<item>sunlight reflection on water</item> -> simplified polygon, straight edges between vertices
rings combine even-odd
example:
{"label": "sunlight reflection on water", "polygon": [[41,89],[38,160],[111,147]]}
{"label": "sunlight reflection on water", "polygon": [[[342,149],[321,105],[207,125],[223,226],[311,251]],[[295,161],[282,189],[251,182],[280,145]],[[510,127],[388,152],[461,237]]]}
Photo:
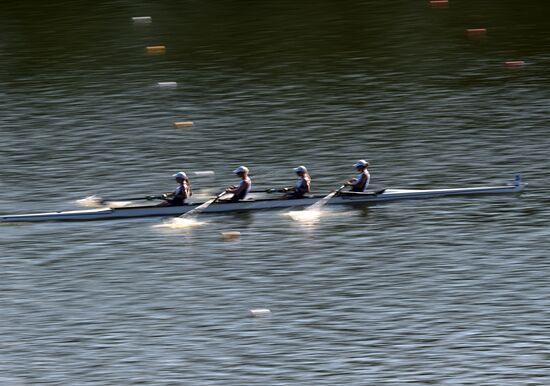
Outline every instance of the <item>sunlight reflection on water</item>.
{"label": "sunlight reflection on water", "polygon": [[118,208],[127,207],[135,203],[132,201],[110,201],[103,199],[101,196],[93,195],[82,199],[76,200],[76,203],[81,206],[95,208],[107,207],[114,208]]}
{"label": "sunlight reflection on water", "polygon": [[308,209],[304,210],[298,211],[293,211],[287,212],[283,214],[289,217],[294,221],[304,225],[312,225],[320,221],[321,216],[323,215],[323,211],[318,209]]}
{"label": "sunlight reflection on water", "polygon": [[[1,157],[0,214],[120,205],[144,192],[168,192],[174,189],[173,173],[184,170],[195,188],[191,201],[200,205],[237,180],[231,171],[242,163],[250,167],[255,189],[286,186],[294,181],[292,167],[303,163],[311,169],[314,192],[327,194],[354,173],[353,162],[363,157],[372,161],[372,183],[376,188],[403,187],[414,189],[500,183],[513,170],[523,170],[531,185],[521,197],[454,198],[353,207],[330,205],[319,211],[293,209],[176,217],[0,226],[1,289],[0,384],[224,384],[500,384],[550,385],[547,360],[549,263],[548,199],[548,112],[547,1],[537,0],[538,12],[521,11],[504,1],[468,2],[441,12],[422,3],[406,1],[307,2],[271,1],[236,4],[193,2],[164,3],[120,0],[91,7],[84,2],[29,2],[4,2],[0,99],[4,108]],[[483,40],[467,39],[464,28],[495,25]],[[135,27],[130,17],[150,14],[153,18],[146,28]],[[166,44],[166,55],[145,55],[144,46]],[[271,318],[248,318],[247,310],[272,309]],[[160,81],[175,81],[179,87],[169,91],[151,86]],[[523,68],[504,68],[503,60],[526,60]],[[194,121],[184,130],[173,128],[176,121]],[[157,203],[136,199],[132,205]]]}
{"label": "sunlight reflection on water", "polygon": [[174,229],[191,228],[203,225],[208,223],[204,221],[200,221],[193,217],[185,218],[177,217],[169,220],[165,220],[160,224],[153,225],[154,228],[165,228]]}

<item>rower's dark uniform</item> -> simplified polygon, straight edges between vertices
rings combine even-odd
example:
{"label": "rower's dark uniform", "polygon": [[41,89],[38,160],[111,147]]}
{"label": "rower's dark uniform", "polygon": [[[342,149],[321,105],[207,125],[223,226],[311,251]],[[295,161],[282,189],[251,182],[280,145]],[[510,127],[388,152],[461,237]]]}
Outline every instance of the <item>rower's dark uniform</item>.
{"label": "rower's dark uniform", "polygon": [[178,183],[178,185],[174,191],[170,193],[165,194],[161,197],[165,200],[157,206],[180,206],[185,205],[185,200],[192,195],[192,191],[191,184],[187,176],[184,172],[179,172],[173,175]]}
{"label": "rower's dark uniform", "polygon": [[355,177],[357,181],[356,184],[352,185],[350,191],[355,192],[364,192],[366,189],[368,185],[370,177],[369,172],[365,169]]}
{"label": "rower's dark uniform", "polygon": [[166,200],[168,201],[170,206],[181,206],[185,204],[185,200],[191,196],[192,194],[191,186],[188,180],[184,180],[182,185],[178,186],[174,192],[174,197]]}
{"label": "rower's dark uniform", "polygon": [[247,176],[246,178],[241,181],[237,189],[237,192],[233,194],[229,201],[235,202],[237,201],[244,200],[250,191],[252,186],[251,179]]}
{"label": "rower's dark uniform", "polygon": [[294,188],[290,188],[291,192],[287,193],[286,198],[291,199],[298,199],[303,198],[305,194],[310,192],[310,185],[311,181],[310,176],[306,175],[297,179],[296,184]]}

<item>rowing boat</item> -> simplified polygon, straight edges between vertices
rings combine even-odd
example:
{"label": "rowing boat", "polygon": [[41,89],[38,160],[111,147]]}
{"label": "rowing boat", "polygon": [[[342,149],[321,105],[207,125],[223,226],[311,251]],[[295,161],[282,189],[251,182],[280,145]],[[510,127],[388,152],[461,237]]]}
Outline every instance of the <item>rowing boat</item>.
{"label": "rowing boat", "polygon": [[[462,196],[517,193],[522,191],[526,184],[522,183],[521,178],[517,175],[513,184],[498,186],[438,189],[386,189],[376,192],[366,192],[362,193],[346,192],[341,193],[330,200],[329,205],[387,202],[388,201],[432,198],[447,196]],[[109,208],[41,213],[6,215],[0,216],[0,222],[26,222],[49,221],[77,221],[115,219],[154,216],[174,216],[181,215],[197,207],[203,203],[194,203],[189,205],[167,207],[147,206],[136,206],[117,208]],[[203,213],[217,213],[255,210],[288,208],[310,206],[324,197],[320,195],[313,195],[298,199],[258,199],[252,198],[237,202],[216,202],[206,208]]]}

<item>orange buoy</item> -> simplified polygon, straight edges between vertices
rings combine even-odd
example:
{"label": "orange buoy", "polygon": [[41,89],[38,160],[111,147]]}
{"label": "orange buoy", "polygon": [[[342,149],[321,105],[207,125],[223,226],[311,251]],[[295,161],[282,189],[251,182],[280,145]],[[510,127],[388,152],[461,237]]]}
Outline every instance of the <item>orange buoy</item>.
{"label": "orange buoy", "polygon": [[472,28],[470,29],[466,29],[466,33],[470,36],[482,36],[486,35],[487,31],[487,29],[485,28]]}
{"label": "orange buoy", "polygon": [[194,123],[191,121],[182,121],[178,122],[174,122],[174,125],[176,128],[187,127],[193,126]]}
{"label": "orange buoy", "polygon": [[504,64],[507,67],[511,67],[515,68],[517,67],[521,67],[525,65],[525,62],[522,60],[516,60],[514,61],[505,61]]}
{"label": "orange buoy", "polygon": [[445,8],[449,6],[449,1],[447,0],[433,0],[429,1],[430,6],[434,8]]}
{"label": "orange buoy", "polygon": [[145,49],[146,52],[151,53],[164,53],[166,49],[166,47],[162,45],[157,45],[159,46],[147,46]]}

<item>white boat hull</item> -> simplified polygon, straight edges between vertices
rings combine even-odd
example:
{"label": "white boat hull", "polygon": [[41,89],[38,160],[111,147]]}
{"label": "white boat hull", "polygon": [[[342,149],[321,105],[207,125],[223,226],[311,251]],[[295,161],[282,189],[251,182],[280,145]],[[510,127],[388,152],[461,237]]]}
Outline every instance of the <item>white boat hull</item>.
{"label": "white boat hull", "polygon": [[[0,216],[0,222],[26,222],[49,221],[75,221],[98,220],[156,216],[176,216],[187,212],[201,204],[200,203],[181,206],[167,207],[144,206],[67,211],[42,213],[6,215]],[[381,193],[345,193],[331,199],[327,205],[353,204],[358,203],[373,203],[398,200],[404,200],[430,198],[448,196],[462,196],[492,194],[507,194],[521,192],[525,185],[519,182],[514,185],[487,187],[419,190],[401,189],[387,189]],[[319,200],[324,196],[313,196],[300,199],[250,199],[238,202],[218,202],[207,207],[203,213],[215,213],[232,212],[267,209],[275,209],[310,206]]]}

